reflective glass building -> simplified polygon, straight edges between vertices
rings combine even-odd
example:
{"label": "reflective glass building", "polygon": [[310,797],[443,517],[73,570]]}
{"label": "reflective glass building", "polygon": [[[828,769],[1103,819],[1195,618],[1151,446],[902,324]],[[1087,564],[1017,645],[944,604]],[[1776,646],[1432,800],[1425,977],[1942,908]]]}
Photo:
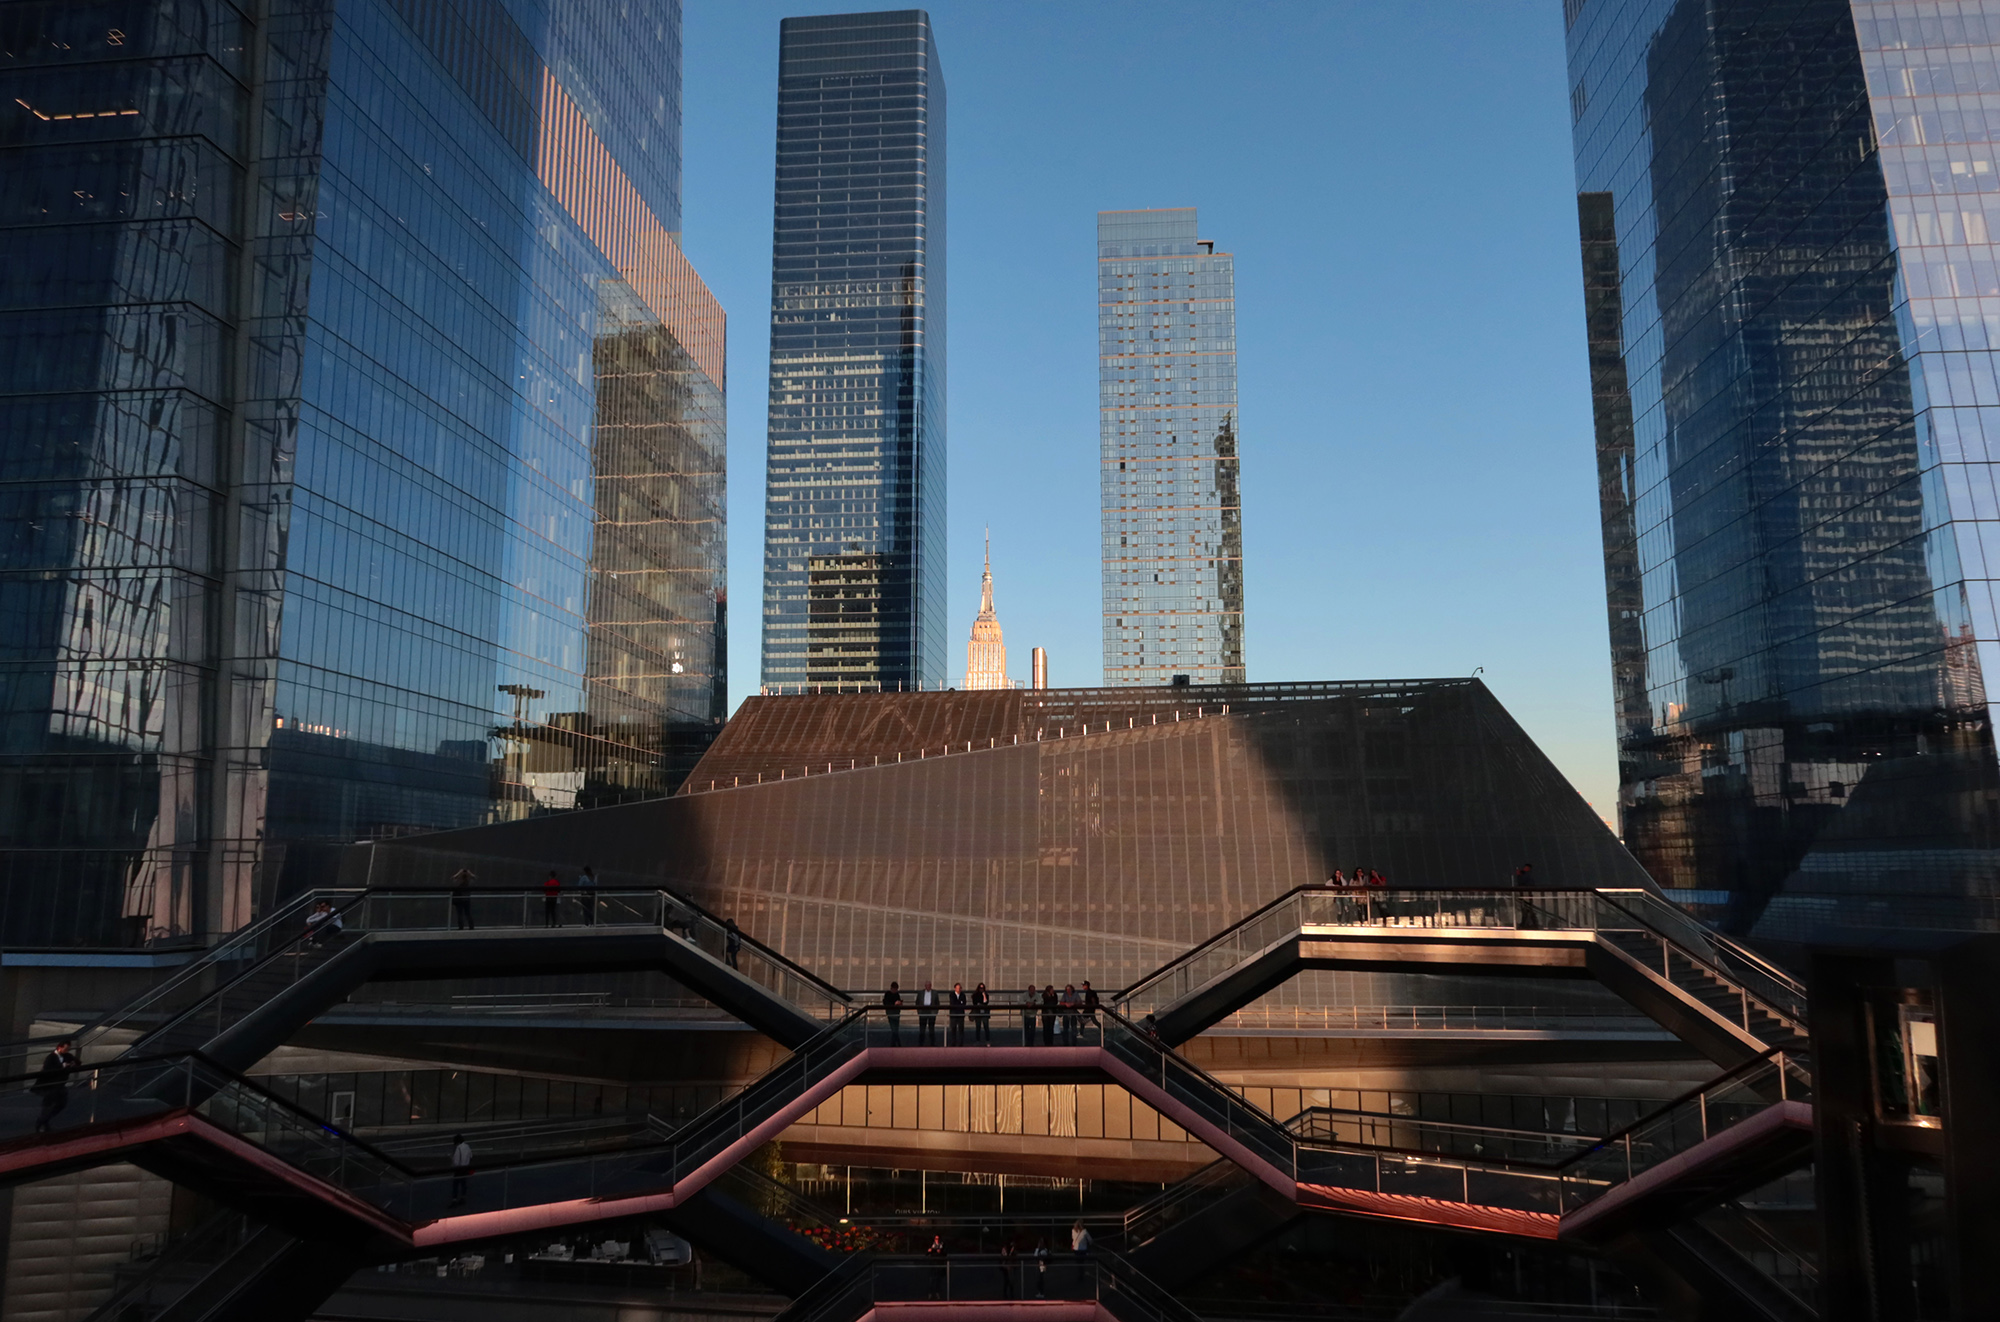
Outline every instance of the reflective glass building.
{"label": "reflective glass building", "polygon": [[2000,502],[1993,476],[2000,443],[2000,205],[2000,11],[1989,5],[1831,0],[1566,0],[1579,207],[1621,754],[1621,808],[1626,841],[1656,879],[1734,930],[1797,939],[1824,925],[1993,925],[2000,917],[2000,789],[1984,675],[2000,658],[1993,581],[2000,571]]}
{"label": "reflective glass building", "polygon": [[949,682],[945,593],[945,88],[929,17],[918,10],[787,19],[782,22],[774,228],[762,658],[762,684],[773,692],[813,687],[934,688]]}
{"label": "reflective glass building", "polygon": [[104,1],[0,6],[0,617],[0,923],[8,945],[175,943],[239,926],[277,893],[318,880],[336,842],[662,794],[701,752],[722,714],[723,330],[721,312],[679,252],[679,5],[603,6],[579,0]]}
{"label": "reflective glass building", "polygon": [[1195,208],[1098,213],[1098,278],[1102,519],[1103,677],[1106,685],[1162,684],[1184,674],[1193,683],[1241,683],[1244,679],[1242,546],[1236,413],[1237,399],[1233,256],[1199,238]]}

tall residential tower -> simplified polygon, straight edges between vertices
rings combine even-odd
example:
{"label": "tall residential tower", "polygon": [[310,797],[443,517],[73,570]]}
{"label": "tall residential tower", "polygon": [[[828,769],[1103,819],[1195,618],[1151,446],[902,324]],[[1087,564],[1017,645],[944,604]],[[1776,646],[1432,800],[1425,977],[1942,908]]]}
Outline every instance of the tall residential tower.
{"label": "tall residential tower", "polygon": [[921,10],[786,19],[782,22],[774,230],[762,662],[766,689],[941,687],[947,676],[945,597],[945,88],[929,18]]}
{"label": "tall residential tower", "polygon": [[1662,886],[1734,931],[1802,939],[1819,926],[1994,925],[2000,918],[2000,777],[1983,674],[2000,661],[1995,582],[2000,576],[2000,260],[2000,110],[1984,109],[2000,79],[2000,19],[1975,6],[1836,0],[1572,0],[1565,4],[1587,319],[1620,745],[1622,821],[1626,842]]}
{"label": "tall residential tower", "polygon": [[1243,682],[1243,579],[1239,484],[1233,257],[1199,238],[1195,208],[1099,212],[1098,262],[1103,573],[1103,674],[1106,685]]}

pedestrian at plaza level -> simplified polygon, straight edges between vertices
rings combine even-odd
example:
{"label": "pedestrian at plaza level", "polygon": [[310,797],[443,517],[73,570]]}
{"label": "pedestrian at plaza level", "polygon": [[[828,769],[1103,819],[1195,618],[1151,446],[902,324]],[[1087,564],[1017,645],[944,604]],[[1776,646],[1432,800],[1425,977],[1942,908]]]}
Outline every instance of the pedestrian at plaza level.
{"label": "pedestrian at plaza level", "polygon": [[581,871],[576,883],[584,924],[595,925],[597,900],[596,895],[598,880],[592,866],[586,864]]}
{"label": "pedestrian at plaza level", "polygon": [[961,983],[955,982],[949,995],[948,1009],[949,1017],[947,1044],[955,1047],[965,1045],[965,1032],[968,1001]]}
{"label": "pedestrian at plaza level", "polygon": [[935,1029],[939,998],[930,981],[926,980],[917,997],[917,1015],[920,1046],[935,1045]]}
{"label": "pedestrian at plaza level", "polygon": [[1101,999],[1087,978],[1082,984],[1081,1001],[1085,1026],[1087,1030],[1094,1033],[1098,1025],[1098,1013],[1101,1007]]}
{"label": "pedestrian at plaza level", "polygon": [[454,1207],[464,1205],[467,1187],[473,1164],[473,1149],[462,1132],[454,1136],[455,1145],[451,1155],[451,1174],[450,1205]]}
{"label": "pedestrian at plaza level", "polygon": [[1080,1014],[1081,1000],[1074,984],[1067,984],[1060,999],[1063,1011],[1063,1031],[1067,1044],[1072,1046],[1077,1045],[1080,1036],[1081,1018]]}
{"label": "pedestrian at plaza level", "polygon": [[1056,1041],[1059,1004],[1059,997],[1052,984],[1046,984],[1041,999],[1043,1045],[1054,1045]]}
{"label": "pedestrian at plaza level", "polygon": [[891,1045],[900,1047],[900,1023],[903,1001],[898,983],[892,980],[888,988],[883,994],[881,1003],[884,1009],[891,1036]]}
{"label": "pedestrian at plaza level", "polygon": [[1090,1233],[1079,1219],[1073,1224],[1070,1234],[1073,1253],[1079,1256],[1084,1256],[1090,1252],[1093,1242]]}
{"label": "pedestrian at plaza level", "polygon": [[1010,1301],[1014,1299],[1015,1284],[1014,1279],[1018,1257],[1018,1248],[1013,1240],[1009,1239],[1001,1246],[1000,1253],[1002,1261],[1000,1270],[1003,1300]]}
{"label": "pedestrian at plaza level", "polygon": [[454,886],[451,895],[454,930],[475,930],[472,912],[472,884],[476,876],[469,868],[460,868],[453,876]]}
{"label": "pedestrian at plaza level", "polygon": [[1046,1238],[1038,1239],[1034,1254],[1037,1277],[1036,1295],[1037,1299],[1046,1298],[1047,1273],[1050,1256],[1049,1248]]}
{"label": "pedestrian at plaza level", "polygon": [[742,935],[735,920],[731,918],[725,923],[725,959],[731,969],[739,969],[739,958],[742,945]]}
{"label": "pedestrian at plaza level", "polygon": [[983,980],[977,984],[971,995],[971,1013],[975,1038],[980,1045],[991,1045],[990,1027],[991,1009],[991,997]]}
{"label": "pedestrian at plaza level", "polygon": [[544,928],[558,928],[562,926],[559,910],[561,883],[558,873],[552,869],[542,885],[544,901]]}
{"label": "pedestrian at plaza level", "polygon": [[58,1044],[45,1058],[30,1089],[40,1097],[40,1111],[34,1128],[37,1133],[48,1132],[56,1118],[68,1104],[68,1077],[82,1068],[80,1059],[73,1051],[73,1042],[66,1039]]}
{"label": "pedestrian at plaza level", "polygon": [[1035,1044],[1037,1009],[1040,1003],[1040,995],[1030,982],[1023,993],[1020,1003],[1023,1025],[1023,1046],[1031,1046]]}

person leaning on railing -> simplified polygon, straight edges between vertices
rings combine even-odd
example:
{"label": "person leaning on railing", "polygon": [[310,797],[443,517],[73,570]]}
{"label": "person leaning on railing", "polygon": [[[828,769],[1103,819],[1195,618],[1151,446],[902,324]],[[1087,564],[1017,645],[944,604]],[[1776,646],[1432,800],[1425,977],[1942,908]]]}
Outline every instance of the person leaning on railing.
{"label": "person leaning on railing", "polygon": [[891,981],[887,990],[883,992],[881,1002],[889,1028],[892,1046],[900,1046],[900,1029],[901,1009],[903,1002],[898,982]]}

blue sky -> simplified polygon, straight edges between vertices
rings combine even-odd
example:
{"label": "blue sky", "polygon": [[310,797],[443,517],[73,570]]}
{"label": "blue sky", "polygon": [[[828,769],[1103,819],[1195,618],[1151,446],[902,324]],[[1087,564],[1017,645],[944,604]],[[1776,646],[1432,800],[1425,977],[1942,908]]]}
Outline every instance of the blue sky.
{"label": "blue sky", "polygon": [[[1464,675],[1475,669],[1601,813],[1615,806],[1610,684],[1559,3],[1554,0],[1343,0],[1218,4],[990,0],[931,4],[948,90],[950,629],[957,666],[977,606],[981,528],[993,527],[996,600],[1013,670],[1025,677],[1029,647],[1047,646],[1056,685],[1100,682],[1094,226],[1098,209],[1198,206],[1203,236],[1236,255],[1249,678],[1262,681]],[[854,6],[685,0],[685,248],[730,315],[731,705],[756,689],[778,19]]]}

